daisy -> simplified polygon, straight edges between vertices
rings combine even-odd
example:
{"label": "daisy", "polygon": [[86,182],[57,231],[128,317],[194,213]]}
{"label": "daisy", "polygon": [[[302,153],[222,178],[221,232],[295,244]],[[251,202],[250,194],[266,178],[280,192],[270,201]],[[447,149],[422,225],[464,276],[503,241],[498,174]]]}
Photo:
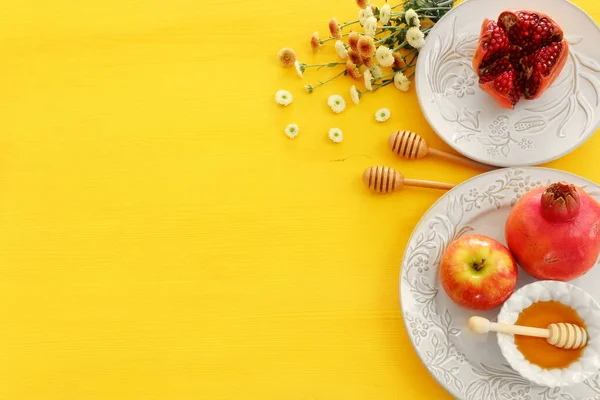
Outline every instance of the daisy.
{"label": "daisy", "polygon": [[361,36],[358,32],[353,31],[349,33],[348,40],[348,44],[352,50],[358,51],[358,43]]}
{"label": "daisy", "polygon": [[394,64],[394,59],[392,50],[385,46],[381,46],[377,48],[376,53],[376,57],[379,64],[383,67],[388,67]]}
{"label": "daisy", "polygon": [[384,122],[388,120],[391,114],[389,109],[385,108],[381,108],[375,113],[375,117],[378,122]]}
{"label": "daisy", "polygon": [[291,139],[295,138],[298,134],[299,133],[299,129],[298,125],[294,124],[289,124],[285,129],[285,134]]}
{"label": "daisy", "polygon": [[362,27],[363,26],[364,26],[368,18],[374,16],[372,9],[369,7],[368,7],[364,9],[360,9],[358,19]]}
{"label": "daisy", "polygon": [[406,22],[409,26],[413,26],[419,28],[420,26],[420,21],[418,15],[413,9],[409,9],[405,14],[405,18]]}
{"label": "daisy", "polygon": [[359,79],[362,75],[361,71],[357,68],[356,64],[355,64],[350,60],[348,60],[346,64],[346,74],[354,79]]}
{"label": "daisy", "polygon": [[365,35],[370,36],[372,37],[376,35],[377,27],[377,20],[374,16],[370,16],[365,22],[364,27]]}
{"label": "daisy", "polygon": [[377,80],[383,77],[383,72],[379,66],[378,65],[374,65],[368,68],[370,68],[371,75],[372,74],[374,79]]}
{"label": "daisy", "polygon": [[375,53],[376,49],[373,38],[368,36],[361,36],[357,44],[357,49],[360,53],[363,58],[368,58],[372,57]]}
{"label": "daisy", "polygon": [[331,36],[338,40],[341,40],[342,36],[341,30],[335,18],[332,18],[329,22],[328,27],[329,25],[329,29]]}
{"label": "daisy", "polygon": [[276,92],[275,97],[275,101],[279,104],[285,106],[287,106],[292,103],[292,98],[293,100],[291,93],[285,90],[280,90]]}
{"label": "daisy", "polygon": [[391,6],[387,3],[381,7],[379,14],[380,20],[383,25],[387,25],[391,18]]}
{"label": "daisy", "polygon": [[398,72],[394,77],[394,84],[398,90],[406,92],[410,89],[410,81],[402,72]]}
{"label": "daisy", "polygon": [[353,63],[357,65],[361,65],[362,63],[362,59],[359,53],[353,50],[350,50],[348,53],[349,58]]}
{"label": "daisy", "polygon": [[348,51],[346,48],[346,47],[342,41],[338,40],[337,40],[335,44],[335,49],[338,55],[341,59],[345,59],[348,58]]}
{"label": "daisy", "polygon": [[374,61],[372,57],[370,58],[362,58],[362,62],[365,67],[370,68],[374,65]]}
{"label": "daisy", "polygon": [[334,94],[335,95],[331,95],[328,99],[328,104],[334,113],[340,113],[345,110],[346,104],[346,103],[344,99],[340,95]]}
{"label": "daisy", "polygon": [[425,40],[423,32],[417,27],[413,27],[409,28],[406,34],[406,39],[407,41],[413,48],[418,49],[422,48],[425,44]]}
{"label": "daisy", "polygon": [[364,83],[366,88],[370,91],[372,91],[373,90],[372,85],[372,81],[373,77],[370,71],[371,70],[366,69],[364,72]]}
{"label": "daisy", "polygon": [[294,66],[299,77],[301,78],[303,77],[303,73],[305,69],[304,64],[303,64],[296,60],[294,63]]}
{"label": "daisy", "polygon": [[362,9],[366,8],[369,4],[369,1],[367,0],[356,0],[356,4]]}
{"label": "daisy", "polygon": [[311,37],[310,42],[313,52],[317,52],[321,46],[321,42],[320,41],[318,32],[314,32]]}
{"label": "daisy", "polygon": [[335,143],[339,143],[342,142],[343,139],[343,135],[342,131],[338,128],[331,128],[329,131],[328,135],[331,140]]}
{"label": "daisy", "polygon": [[285,47],[287,48],[283,48],[278,52],[278,56],[280,60],[282,66],[287,68],[293,66],[297,58],[296,54],[293,49],[289,48]]}
{"label": "daisy", "polygon": [[361,92],[357,90],[355,86],[353,85],[350,90],[350,95],[353,102],[358,105],[360,103],[361,93]]}

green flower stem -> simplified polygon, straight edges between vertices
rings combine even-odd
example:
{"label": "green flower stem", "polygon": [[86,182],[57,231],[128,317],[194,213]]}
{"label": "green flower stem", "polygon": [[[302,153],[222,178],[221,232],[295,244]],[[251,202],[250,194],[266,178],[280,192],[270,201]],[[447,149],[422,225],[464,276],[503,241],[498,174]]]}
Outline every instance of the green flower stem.
{"label": "green flower stem", "polygon": [[409,43],[405,40],[393,49],[391,50],[394,52],[395,52],[404,47]]}
{"label": "green flower stem", "polygon": [[355,24],[359,22],[359,20],[356,20],[348,22],[340,24],[339,25],[340,29],[342,29],[348,26]]}
{"label": "green flower stem", "polygon": [[388,78],[392,78],[393,81],[393,77],[399,72],[404,72],[416,66],[416,64],[412,64],[390,74],[386,75],[383,76],[376,80],[384,80]]}
{"label": "green flower stem", "polygon": [[416,12],[424,11],[438,11],[445,10],[449,10],[453,7],[434,7],[430,8],[419,8],[414,11],[418,11]]}
{"label": "green flower stem", "polygon": [[331,81],[346,73],[346,71],[345,69],[333,77],[325,81],[320,82],[314,86],[310,85],[305,86],[306,90],[310,93],[312,93],[314,89],[318,88],[318,87],[322,86]]}
{"label": "green flower stem", "polygon": [[333,63],[315,64],[303,64],[304,68],[319,67],[319,68],[326,67],[334,67],[338,65],[344,65],[347,63],[343,62],[331,62]]}
{"label": "green flower stem", "polygon": [[[327,42],[332,40],[336,40],[336,38],[334,37],[328,37],[328,38],[320,40],[319,41],[319,42],[321,45]],[[340,36],[344,37],[349,36],[349,34],[343,34]]]}

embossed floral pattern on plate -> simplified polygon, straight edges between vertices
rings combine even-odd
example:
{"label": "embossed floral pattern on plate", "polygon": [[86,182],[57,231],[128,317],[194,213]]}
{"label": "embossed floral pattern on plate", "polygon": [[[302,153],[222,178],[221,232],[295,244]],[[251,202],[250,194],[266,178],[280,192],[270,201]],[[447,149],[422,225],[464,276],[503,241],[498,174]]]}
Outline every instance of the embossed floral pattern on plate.
{"label": "embossed floral pattern on plate", "polygon": [[[600,48],[596,44],[600,39],[600,29],[583,11],[565,0],[505,0],[498,2],[483,0],[469,0],[449,12],[434,28],[430,34],[427,44],[421,51],[417,67],[417,92],[422,109],[431,126],[453,148],[469,157],[485,163],[501,166],[535,165],[555,159],[569,152],[584,142],[596,129],[600,121],[600,63],[594,60],[600,59]],[[479,89],[476,75],[472,68],[471,61],[477,45],[481,22],[485,18],[496,18],[499,13],[508,8],[531,8],[546,12],[558,20],[570,45],[568,61],[559,77],[552,87],[538,99],[530,101],[522,99],[513,110],[503,109],[490,96]]]}
{"label": "embossed floral pattern on plate", "polygon": [[[432,375],[457,399],[476,400],[486,399],[569,400],[600,400],[600,376],[596,376],[582,384],[560,389],[535,386],[509,367],[499,351],[495,337],[484,344],[474,343],[465,328],[470,312],[458,308],[448,299],[439,283],[438,275],[439,261],[448,244],[459,237],[474,232],[490,236],[503,241],[504,231],[503,223],[510,210],[522,195],[533,188],[544,186],[554,181],[565,180],[580,186],[593,196],[600,200],[600,186],[577,176],[556,170],[540,168],[512,168],[498,170],[480,175],[458,186],[443,196],[423,217],[415,229],[407,245],[403,259],[400,282],[403,315],[407,332],[421,359]],[[600,300],[600,290],[597,284],[600,280],[600,267],[588,272],[587,277],[572,282]],[[528,282],[529,277],[522,271],[519,280],[519,286]],[[487,317],[496,318],[497,310]]]}

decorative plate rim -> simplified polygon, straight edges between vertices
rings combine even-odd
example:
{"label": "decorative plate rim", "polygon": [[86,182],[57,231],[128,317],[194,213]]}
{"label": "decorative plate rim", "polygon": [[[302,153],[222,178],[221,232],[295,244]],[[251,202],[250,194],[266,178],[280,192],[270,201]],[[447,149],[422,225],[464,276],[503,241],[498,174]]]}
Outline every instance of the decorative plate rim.
{"label": "decorative plate rim", "polygon": [[[432,122],[432,117],[429,110],[425,105],[426,99],[420,93],[419,87],[420,87],[419,79],[415,79],[415,88],[419,105],[426,120],[437,136],[441,138],[446,144],[459,153],[469,158],[484,164],[492,165],[503,168],[518,167],[532,167],[554,161],[568,155],[589,140],[594,133],[600,128],[600,117],[593,128],[586,134],[581,136],[580,140],[575,142],[569,146],[565,147],[563,151],[552,156],[546,157],[539,160],[534,163],[529,161],[522,162],[517,164],[499,159],[493,162],[476,154],[467,154],[457,145],[440,133],[436,126]],[[554,0],[564,2],[583,14],[596,28],[600,36],[600,25],[583,9],[569,0]],[[446,14],[440,20],[449,18],[455,15],[460,9],[466,5],[481,1],[485,2],[490,0],[465,0],[453,8]],[[424,70],[425,60],[426,57],[418,57],[416,69],[417,73]],[[438,21],[432,28],[428,36],[431,37],[441,29]],[[428,47],[428,41],[421,51]]]}
{"label": "decorative plate rim", "polygon": [[479,174],[458,184],[452,189],[440,196],[423,214],[413,229],[407,241],[400,266],[398,291],[400,304],[400,311],[402,318],[404,327],[410,342],[421,363],[425,367],[432,378],[452,396],[459,400],[464,400],[462,393],[458,393],[450,385],[443,382],[437,377],[427,368],[428,364],[424,361],[424,354],[419,350],[419,346],[415,341],[415,335],[411,334],[407,319],[407,314],[409,310],[405,308],[403,301],[402,281],[404,277],[406,269],[404,267],[408,247],[414,239],[420,226],[425,223],[425,219],[431,212],[445,201],[454,193],[458,192],[471,183],[483,177],[490,176],[505,172],[522,170],[523,172],[534,171],[544,171],[562,174],[575,178],[583,182],[587,185],[592,185],[596,187],[600,187],[600,185],[587,178],[581,176],[574,173],[553,168],[533,166],[525,166],[521,167],[512,167],[502,168]]}

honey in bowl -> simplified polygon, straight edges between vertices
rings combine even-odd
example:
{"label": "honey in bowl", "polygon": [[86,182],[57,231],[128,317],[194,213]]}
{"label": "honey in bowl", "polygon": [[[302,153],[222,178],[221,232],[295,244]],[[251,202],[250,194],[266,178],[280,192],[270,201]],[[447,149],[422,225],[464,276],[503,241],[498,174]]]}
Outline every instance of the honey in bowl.
{"label": "honey in bowl", "polygon": [[[529,362],[545,369],[559,369],[566,368],[571,364],[579,359],[584,349],[570,350],[562,349],[548,343],[546,339],[542,338],[532,337],[517,335],[515,338],[515,343],[518,349]],[[574,309],[557,301],[545,301],[535,303],[521,312],[515,324],[518,325],[541,328],[547,328],[549,324],[563,322],[577,325],[585,329],[585,324]]]}

